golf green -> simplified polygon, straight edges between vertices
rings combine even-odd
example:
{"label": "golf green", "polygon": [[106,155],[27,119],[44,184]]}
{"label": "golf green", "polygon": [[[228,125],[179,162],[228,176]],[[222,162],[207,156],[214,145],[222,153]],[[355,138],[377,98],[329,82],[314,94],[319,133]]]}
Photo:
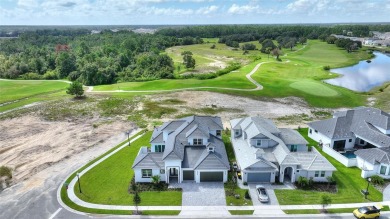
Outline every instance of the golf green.
{"label": "golf green", "polygon": [[304,92],[312,95],[319,96],[326,96],[324,97],[336,96],[340,94],[336,91],[318,82],[306,81],[299,81],[290,84],[290,87]]}

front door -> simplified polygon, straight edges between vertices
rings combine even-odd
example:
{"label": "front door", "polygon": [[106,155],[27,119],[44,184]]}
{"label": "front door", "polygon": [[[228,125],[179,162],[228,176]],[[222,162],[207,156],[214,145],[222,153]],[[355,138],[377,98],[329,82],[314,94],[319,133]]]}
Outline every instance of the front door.
{"label": "front door", "polygon": [[176,176],[177,177],[178,176],[178,172],[176,168],[170,168],[170,176]]}

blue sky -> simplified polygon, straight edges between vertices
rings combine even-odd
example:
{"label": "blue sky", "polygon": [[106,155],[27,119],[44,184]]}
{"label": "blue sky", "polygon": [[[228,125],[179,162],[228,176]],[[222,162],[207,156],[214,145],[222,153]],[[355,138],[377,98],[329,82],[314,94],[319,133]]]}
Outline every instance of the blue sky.
{"label": "blue sky", "polygon": [[390,0],[241,0],[237,1],[229,0],[0,0],[0,25],[116,25],[161,24],[261,24],[284,23],[339,23],[362,22],[390,22]]}

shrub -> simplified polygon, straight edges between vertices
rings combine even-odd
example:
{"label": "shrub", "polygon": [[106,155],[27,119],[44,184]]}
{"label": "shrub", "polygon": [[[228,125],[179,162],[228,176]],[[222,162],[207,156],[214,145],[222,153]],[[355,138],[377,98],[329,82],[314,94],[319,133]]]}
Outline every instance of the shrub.
{"label": "shrub", "polygon": [[299,188],[307,188],[307,187],[309,183],[307,178],[300,176],[299,175],[297,182],[298,183],[296,183]]}
{"label": "shrub", "polygon": [[42,75],[40,75],[36,73],[27,73],[23,75],[22,74],[21,79],[28,80],[38,80],[42,79]]}
{"label": "shrub", "polygon": [[6,166],[1,166],[0,169],[0,178],[5,176],[6,177],[10,179],[12,178],[12,169]]}
{"label": "shrub", "polygon": [[245,199],[249,199],[250,201],[251,198],[248,190],[246,190],[245,193]]}
{"label": "shrub", "polygon": [[327,71],[331,70],[330,69],[330,66],[328,64],[327,66],[323,66],[323,69]]}
{"label": "shrub", "polygon": [[58,75],[56,71],[47,71],[43,76],[44,79],[47,80],[54,80],[58,79]]}
{"label": "shrub", "polygon": [[216,47],[216,45],[214,44],[209,48],[211,49],[215,49]]}
{"label": "shrub", "polygon": [[373,175],[375,176],[371,176],[371,182],[376,185],[383,185],[384,183],[384,179],[381,177],[377,175]]}

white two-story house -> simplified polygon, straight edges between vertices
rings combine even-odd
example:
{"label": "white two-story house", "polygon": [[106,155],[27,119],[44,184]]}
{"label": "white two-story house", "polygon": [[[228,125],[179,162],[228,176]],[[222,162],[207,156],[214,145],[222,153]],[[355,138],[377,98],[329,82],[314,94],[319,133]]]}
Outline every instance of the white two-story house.
{"label": "white two-story house", "polygon": [[230,168],[225,146],[222,140],[222,136],[223,126],[220,117],[202,116],[191,116],[165,123],[161,126],[154,129],[150,142],[150,147],[142,147],[137,156],[132,167],[135,172],[135,182],[151,182],[151,177],[155,175],[160,175],[160,180],[169,183],[173,182],[180,183],[184,181],[207,182],[213,181],[220,182],[227,182],[228,172]]}

